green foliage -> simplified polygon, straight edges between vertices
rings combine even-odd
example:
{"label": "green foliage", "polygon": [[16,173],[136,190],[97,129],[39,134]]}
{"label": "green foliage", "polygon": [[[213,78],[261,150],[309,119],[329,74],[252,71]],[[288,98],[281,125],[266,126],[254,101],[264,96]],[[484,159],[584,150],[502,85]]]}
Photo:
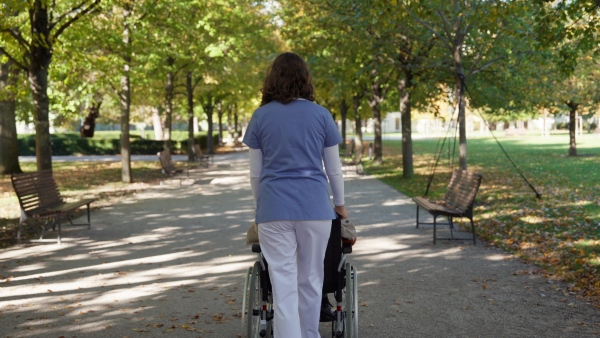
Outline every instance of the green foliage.
{"label": "green foliage", "polygon": [[575,69],[581,57],[591,52],[597,57],[600,53],[598,46],[598,31],[600,27],[600,2],[589,0],[562,0],[558,1],[544,0],[535,0],[534,2],[538,7],[535,28],[540,46],[545,47],[550,46],[557,49],[558,55],[556,62],[559,69],[563,74],[571,74]]}

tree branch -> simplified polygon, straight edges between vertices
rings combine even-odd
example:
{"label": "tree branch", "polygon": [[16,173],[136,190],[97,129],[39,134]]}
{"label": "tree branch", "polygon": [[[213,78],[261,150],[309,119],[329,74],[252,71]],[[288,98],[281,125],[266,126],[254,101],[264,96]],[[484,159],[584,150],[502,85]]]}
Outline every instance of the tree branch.
{"label": "tree branch", "polygon": [[444,30],[446,34],[449,39],[449,41],[452,36],[452,32],[450,28],[452,26],[451,24],[446,17],[442,12],[442,11],[438,9],[437,12],[438,16],[442,19],[443,25]]}
{"label": "tree branch", "polygon": [[5,55],[21,69],[26,72],[28,71],[28,67],[22,63],[20,62],[9,53],[1,46],[0,47],[0,55],[3,54]]}
{"label": "tree branch", "polygon": [[30,44],[25,40],[21,34],[21,32],[16,28],[6,28],[8,29],[0,30],[0,32],[7,32],[23,47],[29,50],[30,46]]}
{"label": "tree branch", "polygon": [[466,78],[470,77],[472,75],[476,74],[480,72],[486,68],[490,66],[496,62],[500,60],[504,59],[504,56],[500,56],[502,57],[499,57],[489,61],[480,67],[476,69],[471,69],[465,77]]}
{"label": "tree branch", "polygon": [[200,82],[203,79],[202,76],[199,76],[194,83],[192,87],[192,89],[195,89],[196,87]]}
{"label": "tree branch", "polygon": [[[87,1],[82,1],[79,5],[72,7],[72,8],[61,15],[54,21],[52,19],[53,15],[51,13],[50,22],[50,30],[51,30],[65,18],[78,11],[85,5]],[[54,8],[54,6],[51,7]],[[53,12],[54,11],[50,12],[53,13]]]}
{"label": "tree branch", "polygon": [[187,67],[191,65],[193,63],[189,62],[187,63],[186,63],[180,66],[176,69],[174,73],[174,77],[177,77],[179,72],[183,70]]}
{"label": "tree branch", "polygon": [[414,13],[410,12],[411,16],[418,22],[430,31],[436,36],[445,44],[447,48],[452,48],[452,43],[438,32],[432,27],[427,23],[416,16]]}
{"label": "tree branch", "polygon": [[484,47],[480,49],[477,49],[477,53],[473,59],[474,61],[471,67],[473,69],[477,69],[477,67],[478,63],[482,61],[483,59],[494,46],[497,41],[498,41],[498,37],[500,36],[501,32],[498,32],[494,38],[493,36],[491,43],[489,43],[489,47],[487,49]]}
{"label": "tree branch", "polygon": [[[57,39],[64,30],[70,26],[76,21],[90,12],[99,4],[101,0],[94,0],[94,2],[92,3],[86,8],[84,10],[78,11],[78,13],[72,17],[67,21],[60,26],[57,30],[53,36],[53,39]],[[61,16],[57,22],[52,25],[54,25],[59,23],[63,16]],[[83,3],[76,7],[76,8],[80,8],[84,3]],[[73,9],[67,13],[72,13],[74,9]]]}

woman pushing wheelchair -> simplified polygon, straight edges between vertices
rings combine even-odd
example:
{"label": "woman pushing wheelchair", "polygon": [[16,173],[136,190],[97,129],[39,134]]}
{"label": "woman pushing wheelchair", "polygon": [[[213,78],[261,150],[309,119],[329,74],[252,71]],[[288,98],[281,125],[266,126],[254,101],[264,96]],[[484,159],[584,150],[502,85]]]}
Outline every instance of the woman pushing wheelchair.
{"label": "woman pushing wheelchair", "polygon": [[[269,68],[263,84],[261,106],[254,112],[242,141],[249,147],[251,185],[256,207],[256,220],[261,250],[268,264],[268,269],[272,285],[275,311],[274,322],[274,336],[290,338],[319,338],[319,321],[324,273],[323,262],[333,219],[338,215],[347,219],[348,213],[344,205],[344,185],[338,146],[342,138],[330,113],[323,107],[315,103],[315,95],[311,77],[307,65],[299,55],[287,52],[278,56]],[[330,206],[329,185],[332,189],[334,208]]]}

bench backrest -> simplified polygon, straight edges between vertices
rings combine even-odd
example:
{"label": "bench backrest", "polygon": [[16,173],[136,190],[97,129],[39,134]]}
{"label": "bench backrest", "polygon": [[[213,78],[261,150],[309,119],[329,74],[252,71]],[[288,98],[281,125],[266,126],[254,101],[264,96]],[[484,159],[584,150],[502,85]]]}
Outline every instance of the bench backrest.
{"label": "bench backrest", "polygon": [[446,208],[454,211],[458,213],[465,213],[471,211],[474,200],[482,180],[482,176],[478,174],[464,170],[455,170],[452,175],[450,182],[447,187],[446,193],[444,199]]}
{"label": "bench backrest", "polygon": [[355,151],[354,160],[355,163],[361,163],[364,151],[364,144],[360,145],[362,146],[357,146]]}
{"label": "bench backrest", "polygon": [[51,170],[43,170],[41,171],[18,174],[12,174],[11,177],[12,184],[19,201],[22,210],[26,215],[31,216],[41,212],[47,208],[56,206],[65,203],[61,195]]}
{"label": "bench backrest", "polygon": [[176,170],[175,166],[172,160],[172,157],[169,150],[164,150],[162,151],[157,153],[162,169],[165,173],[171,173]]}
{"label": "bench backrest", "polygon": [[193,146],[194,156],[196,160],[197,161],[201,160],[203,155],[203,153],[201,149],[199,144],[194,144]]}
{"label": "bench backrest", "polygon": [[353,154],[355,150],[355,141],[353,138],[351,141],[350,139],[349,145],[346,149],[346,151],[344,155],[346,157],[351,157]]}

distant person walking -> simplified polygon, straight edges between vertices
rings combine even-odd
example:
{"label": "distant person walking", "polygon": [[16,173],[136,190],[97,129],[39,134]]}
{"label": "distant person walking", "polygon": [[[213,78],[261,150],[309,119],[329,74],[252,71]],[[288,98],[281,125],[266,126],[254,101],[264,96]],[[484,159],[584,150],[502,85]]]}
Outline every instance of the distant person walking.
{"label": "distant person walking", "polygon": [[[278,338],[310,338],[321,337],[318,331],[324,273],[323,262],[332,222],[336,212],[344,218],[349,217],[344,205],[344,186],[338,147],[342,138],[330,113],[323,107],[314,103],[315,95],[311,76],[307,66],[299,55],[292,53],[283,53],[277,57],[269,68],[263,84],[261,105],[253,114],[243,140],[250,149],[250,175],[252,190],[256,206],[256,220],[262,252],[266,259],[273,288],[275,313],[274,322],[274,336]],[[330,183],[333,194],[333,209],[331,204],[328,189]]]}

